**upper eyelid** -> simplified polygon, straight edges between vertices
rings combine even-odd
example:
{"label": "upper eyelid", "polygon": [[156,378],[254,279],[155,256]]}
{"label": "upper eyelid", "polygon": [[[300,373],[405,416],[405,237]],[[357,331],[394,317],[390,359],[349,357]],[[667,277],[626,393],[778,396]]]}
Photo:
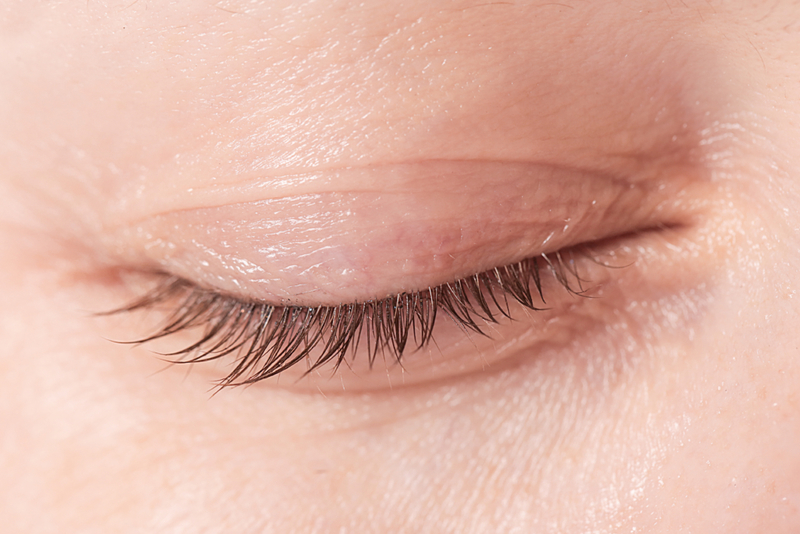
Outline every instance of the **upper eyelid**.
{"label": "upper eyelid", "polygon": [[[514,161],[505,161],[501,159],[467,159],[432,159],[341,167],[322,167],[299,170],[293,173],[284,170],[279,176],[266,176],[260,171],[251,178],[240,178],[236,181],[215,180],[211,182],[194,184],[189,188],[164,180],[153,183],[146,190],[139,193],[140,204],[133,204],[127,197],[124,224],[134,224],[155,216],[182,211],[213,208],[256,201],[274,201],[287,200],[303,196],[312,196],[330,194],[391,194],[406,191],[426,192],[448,166],[469,167],[469,172],[461,172],[465,179],[486,174],[488,169],[498,168],[513,169],[504,171],[512,175],[515,168],[534,168],[541,174],[562,173],[593,175],[590,171],[567,165]],[[637,183],[645,173],[629,172],[619,177],[603,174],[602,178],[623,184]],[[403,177],[398,180],[397,171]],[[339,182],[347,183],[344,188]]]}
{"label": "upper eyelid", "polygon": [[161,269],[231,293],[251,295],[258,299],[314,305],[335,304],[351,298],[362,300],[441,283],[485,269],[516,262],[532,254],[546,253],[589,240],[598,239],[653,223],[656,204],[663,215],[664,195],[652,193],[652,184],[634,186],[615,178],[594,178],[584,175],[554,175],[543,192],[538,188],[541,182],[532,178],[522,186],[513,178],[498,198],[480,194],[478,205],[471,205],[472,199],[439,190],[437,199],[426,199],[426,191],[412,193],[396,208],[379,203],[390,197],[360,195],[319,197],[314,205],[299,205],[284,199],[277,204],[256,202],[168,213],[150,220],[146,226],[130,228],[112,238],[127,245],[120,253],[121,261]]}

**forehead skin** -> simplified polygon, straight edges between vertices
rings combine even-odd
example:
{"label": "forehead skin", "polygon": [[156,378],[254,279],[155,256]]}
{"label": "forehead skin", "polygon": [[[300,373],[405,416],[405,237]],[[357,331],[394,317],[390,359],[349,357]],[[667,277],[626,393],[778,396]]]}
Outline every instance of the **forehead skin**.
{"label": "forehead skin", "polygon": [[[629,1],[490,3],[450,2],[171,2],[5,2],[0,12],[0,224],[0,417],[5,429],[0,445],[0,513],[11,532],[796,532],[800,523],[797,326],[798,195],[798,6],[793,2]],[[543,355],[523,366],[415,388],[324,396],[267,387],[222,392],[210,399],[206,379],[164,366],[145,349],[114,346],[102,338],[132,325],[87,319],[85,309],[108,309],[125,293],[106,276],[105,266],[127,256],[109,246],[108,233],[131,219],[285,195],[358,190],[336,177],[338,170],[427,160],[533,162],[633,178],[690,169],[719,186],[713,200],[725,206],[694,223],[707,229],[696,249],[712,248],[720,255],[686,253],[682,272],[699,273],[716,290],[628,301],[623,311],[652,327],[610,321],[620,343],[597,342]]]}

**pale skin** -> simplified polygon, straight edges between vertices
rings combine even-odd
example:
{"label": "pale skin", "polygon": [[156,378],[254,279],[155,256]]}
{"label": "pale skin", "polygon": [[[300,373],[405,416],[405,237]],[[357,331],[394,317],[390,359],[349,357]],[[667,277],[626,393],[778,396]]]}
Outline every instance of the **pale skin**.
{"label": "pale skin", "polygon": [[[121,532],[653,532],[797,532],[800,528],[800,298],[795,291],[800,256],[800,4],[792,2],[633,1],[537,3],[423,2],[178,2],[7,2],[0,12],[0,411],[0,515],[6,533]],[[145,336],[164,314],[160,310],[108,317],[92,314],[127,303],[165,271],[237,298],[309,306],[334,305],[417,291],[536,256],[591,244],[596,258],[579,263],[593,298],[572,297],[550,278],[544,282],[548,311],[513,310],[515,319],[492,326],[490,338],[464,334],[447,319],[436,325],[436,344],[404,355],[402,368],[380,359],[371,370],[361,353],[333,374],[327,367],[304,377],[304,364],[253,386],[212,390],[234,361],[168,366],[154,351],[192,341],[192,332],[140,347],[111,342]]]}

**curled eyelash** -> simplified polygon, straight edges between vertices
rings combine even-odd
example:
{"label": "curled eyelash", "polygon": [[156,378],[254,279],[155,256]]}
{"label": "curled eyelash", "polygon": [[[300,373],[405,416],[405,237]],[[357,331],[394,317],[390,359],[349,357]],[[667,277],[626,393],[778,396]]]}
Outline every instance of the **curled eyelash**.
{"label": "curled eyelash", "polygon": [[173,302],[174,309],[154,334],[128,343],[142,344],[195,328],[202,328],[201,338],[181,349],[164,355],[172,358],[171,363],[201,363],[232,355],[236,357],[234,369],[217,383],[219,387],[251,384],[277,375],[303,361],[309,362],[306,374],[332,362],[334,371],[347,362],[348,353],[355,357],[360,344],[364,343],[371,368],[379,355],[389,354],[398,364],[407,352],[420,349],[432,342],[435,322],[443,313],[465,331],[488,336],[481,324],[496,323],[502,317],[511,319],[510,304],[512,300],[531,310],[544,310],[546,305],[542,285],[542,272],[549,272],[559,284],[575,295],[584,295],[583,282],[571,257],[568,261],[561,252],[551,256],[545,254],[425,290],[404,293],[378,300],[332,306],[277,306],[261,302],[243,300],[200,287],[177,276],[165,275],[161,283],[141,297],[109,314],[148,309]]}

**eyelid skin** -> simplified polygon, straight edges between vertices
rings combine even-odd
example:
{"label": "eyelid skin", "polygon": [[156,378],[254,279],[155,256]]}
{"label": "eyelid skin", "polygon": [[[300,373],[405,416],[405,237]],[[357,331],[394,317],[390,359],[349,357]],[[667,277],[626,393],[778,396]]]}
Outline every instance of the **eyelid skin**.
{"label": "eyelid skin", "polygon": [[[167,272],[176,289],[159,287],[121,310],[145,310],[165,303],[168,316],[163,324],[134,343],[179,337],[166,356],[178,363],[220,362],[224,369],[208,378],[220,386],[266,382],[292,385],[312,374],[323,377],[311,387],[330,389],[334,373],[350,391],[386,387],[386,376],[371,371],[378,358],[391,384],[420,383],[479,370],[531,349],[566,344],[581,331],[601,328],[608,316],[625,308],[624,293],[648,291],[639,279],[646,257],[681,248],[669,242],[705,210],[699,190],[716,186],[695,173],[642,175],[629,180],[579,170],[531,164],[427,162],[428,168],[395,165],[392,186],[379,193],[370,188],[368,168],[353,173],[360,189],[347,182],[347,172],[336,175],[336,183],[352,186],[349,191],[310,191],[313,180],[302,180],[301,194],[231,204],[224,194],[205,198],[210,206],[157,213],[123,226],[127,243],[137,243],[155,265],[144,270]],[[530,273],[495,285],[492,269],[521,262],[546,271],[544,279]],[[427,223],[434,238],[451,231],[461,239],[441,242],[452,246],[444,264],[436,264],[437,254],[427,248],[431,236],[416,230]],[[314,256],[327,254],[329,262],[367,258],[358,270],[315,272]],[[400,253],[403,246],[421,260],[412,271],[403,271],[409,260]],[[271,257],[245,256],[266,251],[271,239],[281,245]],[[678,286],[685,282],[663,273],[658,283]],[[303,281],[310,290],[302,293],[287,283]],[[522,281],[530,286],[522,293],[508,288]],[[275,288],[297,291],[282,299]],[[669,265],[684,254],[676,252],[663,265]],[[292,269],[311,257],[311,267]],[[498,306],[498,294],[513,304]],[[274,279],[257,278],[272,269]],[[360,273],[372,276],[364,282],[356,277]],[[180,239],[166,240],[168,230]],[[340,377],[347,366],[353,376]]]}
{"label": "eyelid skin", "polygon": [[644,175],[629,179],[575,169],[531,163],[433,161],[362,169],[344,169],[297,176],[295,192],[288,186],[282,193],[246,184],[239,190],[234,186],[180,203],[180,208],[141,214],[119,227],[113,238],[126,247],[116,252],[129,264],[172,273],[209,288],[265,302],[314,306],[366,301],[434,286],[499,266],[511,264],[533,256],[658,225],[680,224],[694,208],[687,200],[691,188],[702,186],[703,180],[688,173],[663,179]]}
{"label": "eyelid skin", "polygon": [[[151,328],[125,331],[115,339],[134,344],[144,343],[167,361],[194,364],[192,373],[219,387],[248,384],[330,394],[381,390],[435,383],[442,379],[475,373],[496,372],[525,362],[533,355],[607,338],[609,324],[633,320],[641,305],[697,286],[704,295],[708,288],[701,282],[702,264],[696,257],[712,252],[699,249],[696,227],[654,228],[538,258],[540,274],[531,277],[527,291],[492,289],[480,291],[490,310],[483,310],[469,279],[448,283],[434,291],[466,295],[454,314],[440,301],[437,321],[416,319],[409,328],[396,329],[396,318],[421,313],[430,317],[430,300],[423,290],[419,301],[427,311],[409,313],[412,309],[392,299],[361,304],[361,313],[351,313],[352,304],[328,307],[274,306],[202,288],[172,275],[147,275],[138,295],[117,311],[122,312],[144,312]],[[325,352],[329,343],[350,343],[339,351]],[[502,283],[512,285],[529,278],[512,276]],[[318,317],[333,313],[344,317],[333,321]],[[406,347],[398,349],[396,342],[407,334]],[[491,270],[480,277],[492,284],[493,274]],[[382,342],[367,332],[382,331]],[[354,327],[352,335],[342,331]],[[383,317],[374,318],[377,309]]]}

